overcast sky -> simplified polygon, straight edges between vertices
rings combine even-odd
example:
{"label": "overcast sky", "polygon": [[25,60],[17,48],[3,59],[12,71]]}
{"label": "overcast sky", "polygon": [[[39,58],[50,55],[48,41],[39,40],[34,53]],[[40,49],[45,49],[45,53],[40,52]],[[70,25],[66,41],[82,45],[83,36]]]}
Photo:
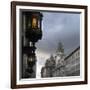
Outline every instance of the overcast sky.
{"label": "overcast sky", "polygon": [[65,54],[67,54],[71,52],[72,52],[73,49],[77,48],[80,44],[80,14],[72,13],[62,13],[58,12],[60,13],[56,12],[42,12],[43,16],[42,25],[42,31],[43,33],[42,40],[39,40],[36,45],[37,49],[36,51],[37,59],[37,78],[40,78],[41,67],[44,66],[46,59],[50,57],[51,54],[55,54],[57,46],[59,42],[63,42],[62,43],[64,46]]}

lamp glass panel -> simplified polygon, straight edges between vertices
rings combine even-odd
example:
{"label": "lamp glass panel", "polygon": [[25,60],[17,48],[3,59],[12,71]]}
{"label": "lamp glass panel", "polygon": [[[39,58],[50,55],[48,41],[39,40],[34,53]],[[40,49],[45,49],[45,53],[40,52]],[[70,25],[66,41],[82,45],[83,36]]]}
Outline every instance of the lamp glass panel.
{"label": "lamp glass panel", "polygon": [[32,28],[36,28],[37,24],[37,20],[38,19],[34,18],[32,20]]}

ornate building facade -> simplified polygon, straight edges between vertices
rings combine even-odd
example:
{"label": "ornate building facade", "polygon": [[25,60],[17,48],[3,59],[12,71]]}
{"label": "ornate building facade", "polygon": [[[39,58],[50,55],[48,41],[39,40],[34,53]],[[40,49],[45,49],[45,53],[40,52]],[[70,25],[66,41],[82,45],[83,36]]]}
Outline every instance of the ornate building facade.
{"label": "ornate building facade", "polygon": [[53,77],[53,70],[54,72],[56,65],[55,67],[56,64],[55,59],[52,55],[49,59],[47,59],[44,67],[42,67],[41,73],[41,77]]}
{"label": "ornate building facade", "polygon": [[47,60],[46,61],[45,65],[41,70],[41,77],[44,77],[42,78],[47,77],[57,77],[72,76],[79,76],[80,74],[80,47],[79,47],[74,50],[68,55],[66,57],[61,53],[56,54],[55,58],[54,56],[52,61],[52,58]]}

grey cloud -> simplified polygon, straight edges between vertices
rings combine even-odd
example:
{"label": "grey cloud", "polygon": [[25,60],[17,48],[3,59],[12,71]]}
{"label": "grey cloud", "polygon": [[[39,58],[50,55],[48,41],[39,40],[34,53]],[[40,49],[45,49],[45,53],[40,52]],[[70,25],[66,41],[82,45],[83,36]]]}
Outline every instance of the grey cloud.
{"label": "grey cloud", "polygon": [[66,53],[70,50],[72,49],[70,48],[78,47],[80,44],[80,14],[70,13],[57,13],[51,12],[53,13],[49,12],[51,13],[47,12],[42,12],[43,14],[43,29],[42,27],[43,35],[42,40],[39,41],[36,45],[39,51],[41,51],[47,53],[55,53],[55,51],[57,47],[58,42],[61,41],[64,45],[65,53]]}

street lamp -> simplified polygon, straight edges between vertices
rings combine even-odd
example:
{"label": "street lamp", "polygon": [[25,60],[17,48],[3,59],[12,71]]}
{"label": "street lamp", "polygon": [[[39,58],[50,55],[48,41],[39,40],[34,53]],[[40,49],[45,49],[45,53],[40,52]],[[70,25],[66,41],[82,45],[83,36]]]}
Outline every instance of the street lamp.
{"label": "street lamp", "polygon": [[26,19],[26,38],[31,42],[36,42],[40,39],[42,38],[42,31],[41,27],[42,15],[40,12],[27,12],[25,13]]}
{"label": "street lamp", "polygon": [[25,34],[24,35],[25,45],[23,45],[23,53],[27,55],[27,68],[25,69],[25,73],[24,77],[29,78],[35,78],[36,76],[36,60],[35,49],[36,51],[35,43],[42,38],[42,26],[41,28],[42,24],[41,26],[42,22],[42,14],[39,12],[35,12],[31,11],[33,12],[29,11],[25,11],[24,13],[23,11],[24,20],[23,18],[24,32]]}

